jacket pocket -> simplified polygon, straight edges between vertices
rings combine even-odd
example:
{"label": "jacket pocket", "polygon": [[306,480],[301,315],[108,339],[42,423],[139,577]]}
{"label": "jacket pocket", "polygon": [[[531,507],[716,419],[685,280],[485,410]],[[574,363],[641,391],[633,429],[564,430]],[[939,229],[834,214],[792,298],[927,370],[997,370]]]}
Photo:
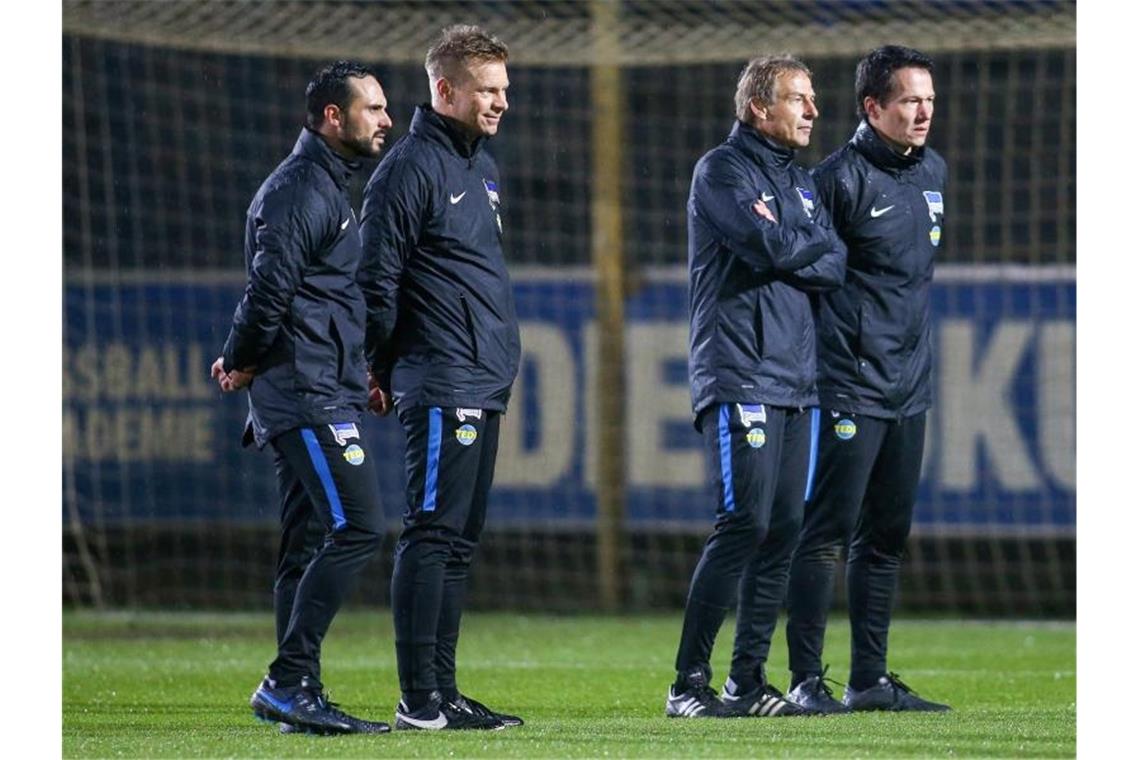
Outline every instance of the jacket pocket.
{"label": "jacket pocket", "polygon": [[326,318],[323,323],[308,323],[303,330],[299,329],[294,338],[293,355],[294,389],[302,394],[332,395],[337,388],[339,367],[337,363],[335,340],[331,319]]}
{"label": "jacket pocket", "polygon": [[470,344],[473,360],[477,364],[480,356],[475,319],[471,307],[465,295],[460,292],[459,297],[465,328]]}

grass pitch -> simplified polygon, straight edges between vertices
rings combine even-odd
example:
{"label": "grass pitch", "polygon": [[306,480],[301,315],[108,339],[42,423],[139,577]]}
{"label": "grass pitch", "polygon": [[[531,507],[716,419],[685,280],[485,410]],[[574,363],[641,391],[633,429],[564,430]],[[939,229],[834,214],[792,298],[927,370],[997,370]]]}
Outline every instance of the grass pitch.
{"label": "grass pitch", "polygon": [[[662,712],[680,628],[680,613],[645,617],[562,617],[492,614],[467,614],[458,653],[460,688],[480,700],[525,717],[526,726],[495,732],[402,732],[379,736],[320,737],[278,734],[274,726],[253,720],[247,702],[273,653],[273,619],[266,614],[66,613],[63,626],[63,757],[695,757],[795,756],[814,757],[985,756],[1072,757],[1076,752],[1075,625],[899,620],[891,629],[891,666],[922,695],[954,705],[955,711],[944,715],[862,714],[819,718],[704,720],[665,719]],[[398,691],[389,612],[341,613],[325,641],[323,679],[335,700],[351,713],[392,722]],[[844,616],[836,614],[825,650],[837,680],[846,679],[848,640]],[[768,668],[775,684],[786,689],[786,651],[781,622]],[[713,663],[718,687],[726,673],[733,632],[730,619],[721,630]]]}

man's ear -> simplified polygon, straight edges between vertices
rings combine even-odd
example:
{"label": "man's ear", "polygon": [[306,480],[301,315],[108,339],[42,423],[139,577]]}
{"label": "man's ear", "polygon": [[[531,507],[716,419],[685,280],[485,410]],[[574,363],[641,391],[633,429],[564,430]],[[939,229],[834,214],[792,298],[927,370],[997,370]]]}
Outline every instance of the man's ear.
{"label": "man's ear", "polygon": [[342,110],[335,104],[330,103],[325,106],[323,112],[324,118],[324,122],[339,128],[343,126],[342,121]]}
{"label": "man's ear", "polygon": [[868,119],[878,119],[881,114],[881,107],[874,97],[868,96],[863,99],[863,107]]}
{"label": "man's ear", "polygon": [[433,83],[433,87],[436,94],[441,101],[446,103],[450,103],[452,91],[452,86],[446,77],[441,77]]}
{"label": "man's ear", "polygon": [[768,119],[768,108],[760,102],[757,98],[753,98],[749,102],[750,109],[756,121],[764,121]]}

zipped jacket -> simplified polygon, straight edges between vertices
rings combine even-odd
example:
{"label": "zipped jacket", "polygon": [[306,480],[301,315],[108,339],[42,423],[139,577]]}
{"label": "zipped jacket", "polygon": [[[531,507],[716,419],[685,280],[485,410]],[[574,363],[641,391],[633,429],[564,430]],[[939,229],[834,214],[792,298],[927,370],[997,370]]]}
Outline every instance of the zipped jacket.
{"label": "zipped jacket", "polygon": [[[689,371],[694,416],[713,403],[732,402],[802,408],[816,404],[816,339],[810,294],[842,285],[846,249],[834,232],[827,209],[817,202],[815,184],[806,170],[793,163],[795,151],[772,143],[753,127],[737,121],[726,141],[703,156],[695,166],[688,203],[688,249],[690,334]],[[752,205],[760,199],[776,218],[776,223],[758,215]]]}
{"label": "zipped jacket", "polygon": [[368,305],[366,348],[370,368],[380,387],[393,393],[397,405],[424,405],[505,410],[520,361],[520,337],[513,293],[504,258],[501,213],[502,194],[496,162],[484,148],[486,138],[469,141],[458,126],[422,104],[413,117],[410,132],[395,144],[376,169],[365,190],[362,218],[364,261],[358,278]]}
{"label": "zipped jacket", "polygon": [[243,443],[263,447],[278,434],[298,427],[359,420],[368,400],[364,349],[365,304],[355,280],[361,254],[360,231],[346,191],[352,174],[360,166],[337,155],[319,134],[304,128],[292,152],[262,184],[247,210],[245,245],[247,283],[223,350],[224,370],[255,368],[255,376],[249,388],[249,413]]}
{"label": "zipped jacket", "polygon": [[906,156],[891,148],[866,122],[862,122],[849,143],[823,161],[813,172],[824,205],[830,210],[837,231],[848,246],[847,271],[844,287],[821,297],[819,341],[819,391],[824,407],[881,418],[900,419],[926,410],[932,405],[931,378],[932,354],[930,294],[935,254],[941,243],[944,226],[944,196],[947,172],[945,161],[931,148],[915,148]]}

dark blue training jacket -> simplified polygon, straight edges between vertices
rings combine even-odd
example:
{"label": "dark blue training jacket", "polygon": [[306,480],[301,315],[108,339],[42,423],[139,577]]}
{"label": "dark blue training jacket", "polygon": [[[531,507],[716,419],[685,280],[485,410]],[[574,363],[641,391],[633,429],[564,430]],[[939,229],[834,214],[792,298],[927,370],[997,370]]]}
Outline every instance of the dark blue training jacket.
{"label": "dark blue training jacket", "polygon": [[[814,184],[807,171],[793,163],[794,151],[774,144],[749,125],[737,121],[726,141],[703,156],[695,167],[688,204],[688,244],[690,328],[689,370],[694,415],[714,403],[762,403],[785,407],[815,406],[816,338],[809,293],[842,285],[846,250],[832,228],[827,210],[816,200]],[[751,207],[758,200],[763,200],[778,222],[761,218]]]}
{"label": "dark blue training jacket", "polygon": [[365,253],[359,280],[368,305],[366,349],[371,369],[380,387],[393,392],[397,405],[424,405],[505,410],[520,361],[520,338],[513,294],[503,255],[498,168],[484,148],[485,137],[469,143],[459,129],[426,105],[420,105],[413,118],[410,133],[397,142],[376,169],[365,190],[362,217],[362,236]]}
{"label": "dark blue training jacket", "polygon": [[935,253],[942,239],[946,162],[931,148],[918,148],[904,156],[885,143],[866,122],[861,123],[849,143],[826,159],[813,172],[824,204],[831,212],[837,231],[849,248],[845,287],[821,297],[819,355],[819,389],[822,403],[829,408],[883,418],[902,418],[927,410],[932,404],[930,293]]}
{"label": "dark blue training jacket", "polygon": [[223,350],[225,370],[256,367],[255,378],[249,389],[249,416],[243,443],[254,440],[260,448],[280,433],[303,426],[358,420],[367,403],[366,369],[363,351],[365,305],[355,279],[361,254],[360,232],[346,192],[350,177],[358,165],[339,157],[319,135],[305,128],[288,156],[262,184],[247,211],[245,254],[248,281]]}

